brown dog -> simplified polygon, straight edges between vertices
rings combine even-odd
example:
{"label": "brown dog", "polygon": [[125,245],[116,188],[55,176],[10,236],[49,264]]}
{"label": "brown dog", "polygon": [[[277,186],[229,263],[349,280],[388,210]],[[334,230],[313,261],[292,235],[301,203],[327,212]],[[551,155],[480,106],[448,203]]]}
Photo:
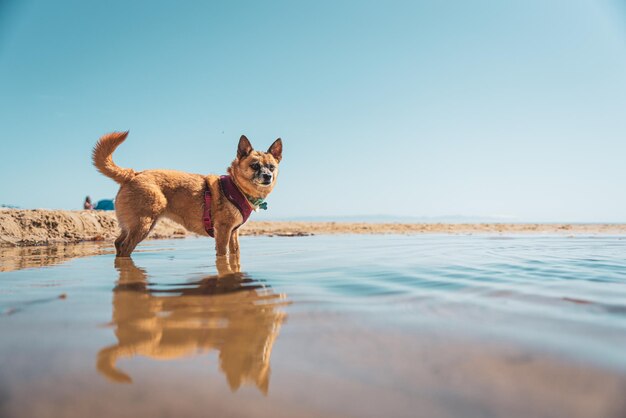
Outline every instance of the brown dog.
{"label": "brown dog", "polygon": [[[194,174],[170,170],[149,170],[136,172],[132,169],[119,167],[112,161],[112,152],[127,138],[128,132],[114,132],[100,138],[93,151],[93,163],[101,173],[118,182],[121,186],[116,198],[116,213],[122,232],[115,242],[117,257],[129,257],[138,243],[145,239],[160,217],[167,217],[179,223],[191,232],[206,236],[214,232],[217,256],[239,253],[238,228],[245,220],[243,213],[224,193],[224,188],[219,176]],[[245,136],[240,137],[236,158],[227,170],[234,185],[233,189],[245,197],[244,202],[254,208],[261,203],[274,188],[282,155],[282,142],[280,138],[275,141],[266,152],[255,151]],[[214,229],[209,231],[204,220],[209,214]],[[210,202],[210,212],[205,211],[205,202]],[[210,197],[207,201],[205,195],[208,190]]]}

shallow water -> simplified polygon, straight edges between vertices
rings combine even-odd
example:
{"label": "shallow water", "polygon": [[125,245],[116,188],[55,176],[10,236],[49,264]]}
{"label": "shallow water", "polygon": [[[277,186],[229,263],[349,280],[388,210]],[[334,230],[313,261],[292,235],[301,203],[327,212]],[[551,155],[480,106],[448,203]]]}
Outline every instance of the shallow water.
{"label": "shallow water", "polygon": [[626,416],[626,241],[623,237],[459,236],[355,236],[271,237],[242,238],[241,274],[235,260],[215,260],[209,239],[192,239],[144,242],[131,260],[116,260],[109,245],[86,244],[75,246],[0,250],[0,417],[198,416],[329,417],[622,417]]}

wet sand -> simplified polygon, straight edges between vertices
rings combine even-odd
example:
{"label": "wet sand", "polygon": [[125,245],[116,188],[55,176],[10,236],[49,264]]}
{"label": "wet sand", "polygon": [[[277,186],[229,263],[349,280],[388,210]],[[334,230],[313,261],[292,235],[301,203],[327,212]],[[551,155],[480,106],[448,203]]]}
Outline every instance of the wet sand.
{"label": "wet sand", "polygon": [[[468,224],[422,223],[415,224],[395,223],[299,222],[265,221],[249,221],[241,230],[241,235],[288,236],[297,236],[339,234],[424,234],[435,233],[458,234],[561,234],[569,235],[584,234],[608,234],[621,235],[626,234],[626,224],[520,224],[490,223]],[[118,233],[117,221],[113,212],[97,211],[33,210],[11,210],[0,210],[0,246],[25,246],[75,243],[89,241],[97,241],[112,242]],[[161,219],[148,238],[180,238],[192,235],[181,226],[168,219]]]}

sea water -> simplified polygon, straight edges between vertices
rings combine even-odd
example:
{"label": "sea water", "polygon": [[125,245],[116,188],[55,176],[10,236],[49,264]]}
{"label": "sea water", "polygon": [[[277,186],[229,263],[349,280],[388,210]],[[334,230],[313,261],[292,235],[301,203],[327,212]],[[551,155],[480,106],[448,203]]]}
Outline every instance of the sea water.
{"label": "sea water", "polygon": [[143,242],[131,259],[115,260],[111,245],[96,244],[0,250],[0,417],[134,417],[138,416],[227,417],[626,417],[626,241],[623,237],[459,235],[348,235],[300,237],[242,237],[240,261],[215,259],[212,240],[195,238]]}

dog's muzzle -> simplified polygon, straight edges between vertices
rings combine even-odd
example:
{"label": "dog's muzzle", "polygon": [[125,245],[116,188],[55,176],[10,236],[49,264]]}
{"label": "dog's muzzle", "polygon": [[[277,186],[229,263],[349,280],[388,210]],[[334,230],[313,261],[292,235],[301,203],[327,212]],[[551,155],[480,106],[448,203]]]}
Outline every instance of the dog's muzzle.
{"label": "dog's muzzle", "polygon": [[263,185],[269,185],[272,183],[273,177],[273,173],[267,168],[266,167],[262,167],[256,174],[256,178],[259,183]]}

